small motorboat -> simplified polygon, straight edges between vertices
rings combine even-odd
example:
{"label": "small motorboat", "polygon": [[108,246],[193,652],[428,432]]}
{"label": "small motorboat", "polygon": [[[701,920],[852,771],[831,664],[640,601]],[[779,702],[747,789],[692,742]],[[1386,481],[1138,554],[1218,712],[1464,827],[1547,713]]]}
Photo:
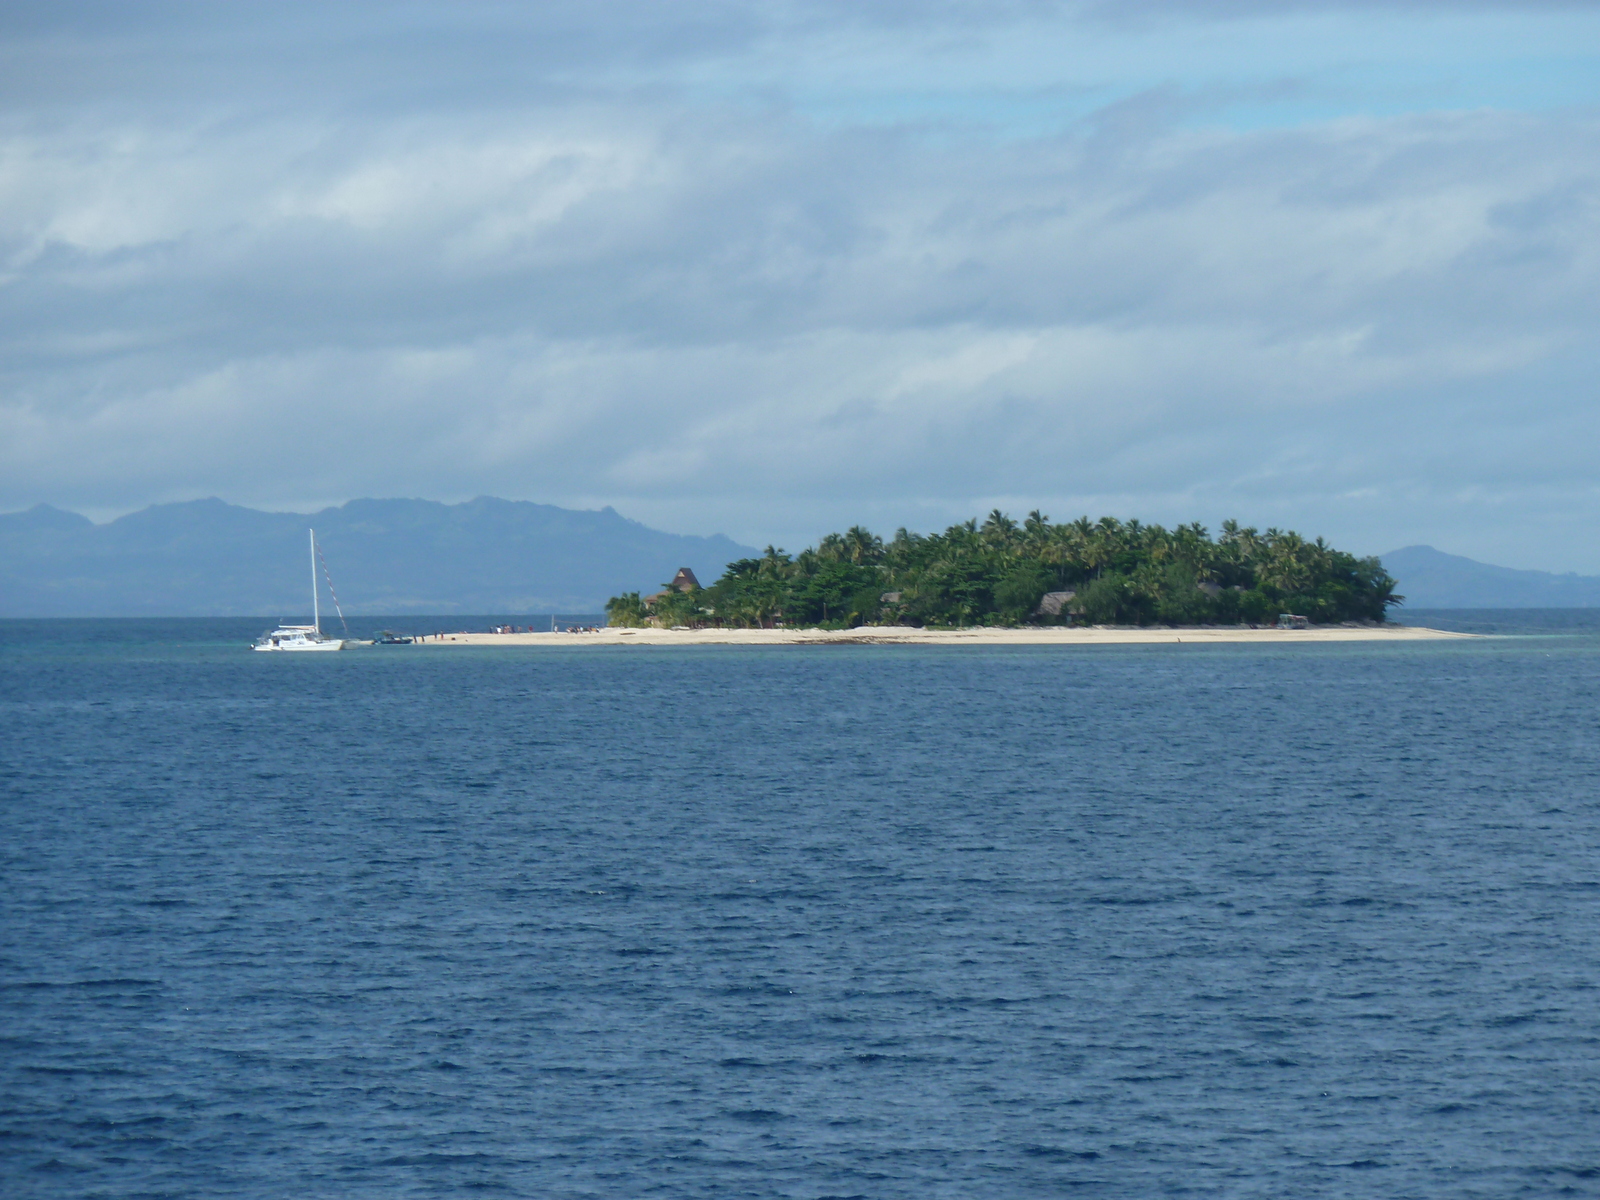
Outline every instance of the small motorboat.
{"label": "small motorboat", "polygon": [[411,636],[398,633],[391,630],[383,630],[374,635],[374,644],[383,645],[408,645],[413,644],[415,639]]}

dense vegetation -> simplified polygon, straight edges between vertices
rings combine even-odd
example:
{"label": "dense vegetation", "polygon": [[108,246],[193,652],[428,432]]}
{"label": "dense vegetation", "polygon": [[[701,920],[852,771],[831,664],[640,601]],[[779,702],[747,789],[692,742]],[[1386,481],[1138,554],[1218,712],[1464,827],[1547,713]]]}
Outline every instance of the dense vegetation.
{"label": "dense vegetation", "polygon": [[611,624],[851,627],[868,623],[956,626],[1006,624],[1211,624],[1272,623],[1279,613],[1294,612],[1317,622],[1383,621],[1397,585],[1375,558],[1360,559],[1289,531],[1244,529],[1229,520],[1214,540],[1200,524],[1166,528],[1110,518],[1054,524],[1035,510],[1021,525],[995,510],[980,527],[975,519],[926,537],[900,530],[889,543],[860,527],[828,536],[795,557],[769,546],[763,557],[738,560],[710,587],[641,598],[637,592],[614,598],[606,605]]}

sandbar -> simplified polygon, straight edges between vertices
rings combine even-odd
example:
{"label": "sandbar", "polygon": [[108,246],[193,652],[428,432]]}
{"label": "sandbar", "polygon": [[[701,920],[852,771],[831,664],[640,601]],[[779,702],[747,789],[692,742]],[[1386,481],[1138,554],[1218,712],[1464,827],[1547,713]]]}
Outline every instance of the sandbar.
{"label": "sandbar", "polygon": [[481,632],[458,632],[428,637],[421,646],[686,646],[709,645],[766,646],[807,645],[1009,645],[1204,644],[1243,643],[1280,645],[1335,642],[1431,640],[1473,638],[1477,635],[1393,624],[1378,626],[1322,626],[1297,630],[1239,627],[1057,627],[926,629],[906,626],[864,627],[847,630],[785,629],[709,629],[688,630],[604,628],[592,633],[549,632],[500,634]]}

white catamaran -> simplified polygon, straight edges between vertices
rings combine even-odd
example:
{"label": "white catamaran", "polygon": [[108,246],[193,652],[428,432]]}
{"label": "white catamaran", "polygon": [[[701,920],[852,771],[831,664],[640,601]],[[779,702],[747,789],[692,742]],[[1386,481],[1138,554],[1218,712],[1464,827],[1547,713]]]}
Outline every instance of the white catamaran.
{"label": "white catamaran", "polygon": [[[255,651],[335,651],[343,649],[344,640],[327,637],[320,629],[319,592],[317,576],[317,551],[314,530],[309,530],[310,535],[313,611],[313,624],[309,626],[297,625],[281,625],[276,629],[264,633],[253,645]],[[335,596],[335,605],[343,625],[342,611]],[[330,594],[332,589],[330,578]]]}

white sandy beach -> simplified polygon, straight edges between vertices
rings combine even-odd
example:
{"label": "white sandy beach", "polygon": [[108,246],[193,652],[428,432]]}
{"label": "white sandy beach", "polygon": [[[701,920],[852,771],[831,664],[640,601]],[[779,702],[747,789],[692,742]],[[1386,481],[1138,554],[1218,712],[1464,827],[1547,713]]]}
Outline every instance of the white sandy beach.
{"label": "white sandy beach", "polygon": [[527,633],[505,634],[458,632],[428,637],[422,646],[674,646],[719,645],[760,646],[858,644],[891,645],[993,645],[1217,644],[1224,643],[1299,644],[1316,642],[1397,641],[1469,638],[1475,636],[1420,627],[1388,626],[1329,626],[1300,630],[1236,627],[1173,628],[1157,627],[1099,627],[977,628],[954,630],[931,630],[903,626],[865,627],[842,631],[799,629],[726,629],[680,630],[606,628],[594,633]]}

